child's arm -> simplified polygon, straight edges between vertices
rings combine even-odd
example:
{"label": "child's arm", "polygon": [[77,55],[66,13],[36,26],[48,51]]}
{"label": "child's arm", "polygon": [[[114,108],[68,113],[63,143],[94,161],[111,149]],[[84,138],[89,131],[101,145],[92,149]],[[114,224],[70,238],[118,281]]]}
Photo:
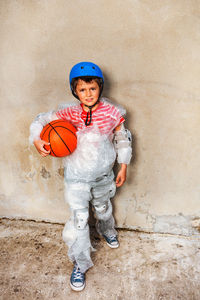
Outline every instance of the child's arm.
{"label": "child's arm", "polygon": [[49,145],[49,143],[45,141],[40,139],[41,140],[34,140],[34,141],[33,143],[40,155],[44,157],[48,155],[49,155],[50,151],[51,150],[47,151],[44,147],[45,145]]}
{"label": "child's arm", "polygon": [[121,168],[118,173],[116,179],[116,185],[117,187],[121,187],[124,183],[126,180],[127,164],[121,164]]}
{"label": "child's arm", "polygon": [[117,154],[117,160],[121,165],[121,167],[117,175],[116,182],[116,186],[119,187],[123,185],[126,180],[127,164],[129,164],[132,156],[132,148],[131,141],[132,143],[131,135],[130,131],[124,128],[123,124],[115,128],[114,137],[114,143]]}
{"label": "child's arm", "polygon": [[48,123],[54,120],[58,119],[55,112],[51,111],[52,112],[43,113],[38,115],[32,123],[30,127],[30,133],[29,140],[30,144],[34,144],[34,145],[39,153],[43,156],[45,157],[45,156],[49,155],[50,151],[45,150],[44,146],[50,144],[40,139],[40,134],[44,126]]}

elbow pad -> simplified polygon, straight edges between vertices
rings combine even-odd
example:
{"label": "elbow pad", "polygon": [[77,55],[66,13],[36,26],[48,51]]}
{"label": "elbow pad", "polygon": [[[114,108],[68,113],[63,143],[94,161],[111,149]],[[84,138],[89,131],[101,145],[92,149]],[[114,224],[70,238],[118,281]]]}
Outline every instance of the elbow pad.
{"label": "elbow pad", "polygon": [[122,123],[121,129],[117,131],[115,131],[114,141],[114,145],[117,155],[117,159],[118,163],[120,163],[129,164],[132,156],[132,139],[131,132],[127,129],[125,129],[123,124]]}
{"label": "elbow pad", "polygon": [[29,143],[32,144],[33,144],[34,140],[39,139],[40,139],[40,134],[44,126],[48,123],[56,119],[53,116],[54,111],[49,111],[51,112],[43,113],[42,113],[38,115],[37,116],[31,124],[30,126],[30,130]]}

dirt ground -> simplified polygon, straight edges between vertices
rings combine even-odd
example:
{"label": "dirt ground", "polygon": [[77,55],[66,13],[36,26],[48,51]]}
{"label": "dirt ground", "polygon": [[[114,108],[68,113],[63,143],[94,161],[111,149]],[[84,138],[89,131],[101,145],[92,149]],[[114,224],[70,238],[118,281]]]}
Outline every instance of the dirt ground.
{"label": "dirt ground", "polygon": [[63,225],[29,221],[0,219],[0,300],[7,300],[55,299],[60,300],[68,299],[101,300],[159,300],[164,299],[196,300],[200,300],[200,236],[189,237],[144,233],[131,231],[119,230],[120,248],[111,250],[106,244],[104,240],[100,239],[93,228],[91,232],[92,244],[97,251],[92,254],[94,265],[86,274],[86,289],[81,292],[75,292],[70,289],[69,282],[72,265],[67,256],[67,248],[63,242],[61,236]]}

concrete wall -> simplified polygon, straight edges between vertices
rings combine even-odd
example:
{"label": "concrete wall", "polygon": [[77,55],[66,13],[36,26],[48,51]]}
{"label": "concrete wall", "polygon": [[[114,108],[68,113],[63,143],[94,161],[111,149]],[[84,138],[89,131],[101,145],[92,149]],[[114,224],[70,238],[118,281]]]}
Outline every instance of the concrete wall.
{"label": "concrete wall", "polygon": [[1,216],[20,217],[65,222],[69,215],[68,208],[63,199],[63,172],[61,159],[53,158],[41,158],[34,148],[28,146],[29,125],[37,113],[55,108],[59,103],[72,101],[68,83],[68,73],[73,64],[85,60],[94,61],[102,67],[106,80],[104,95],[125,106],[128,112],[127,126],[134,134],[134,160],[129,168],[127,184],[118,191],[114,201],[114,211],[118,226],[158,232],[166,232],[182,234],[197,234],[200,227],[200,140],[200,82],[200,0],[166,0],[162,1],[130,0],[107,1],[103,0],[76,0],[72,1],[58,0],[0,0],[0,53],[1,111],[0,202]]}

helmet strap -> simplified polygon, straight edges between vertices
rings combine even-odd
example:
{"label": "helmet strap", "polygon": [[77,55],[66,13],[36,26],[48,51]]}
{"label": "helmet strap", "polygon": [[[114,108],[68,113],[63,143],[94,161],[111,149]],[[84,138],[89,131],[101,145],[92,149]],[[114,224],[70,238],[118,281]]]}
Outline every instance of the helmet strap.
{"label": "helmet strap", "polygon": [[87,126],[89,126],[91,124],[92,120],[92,108],[99,102],[99,98],[96,103],[90,106],[83,104],[90,109],[89,110],[87,113],[85,124]]}

